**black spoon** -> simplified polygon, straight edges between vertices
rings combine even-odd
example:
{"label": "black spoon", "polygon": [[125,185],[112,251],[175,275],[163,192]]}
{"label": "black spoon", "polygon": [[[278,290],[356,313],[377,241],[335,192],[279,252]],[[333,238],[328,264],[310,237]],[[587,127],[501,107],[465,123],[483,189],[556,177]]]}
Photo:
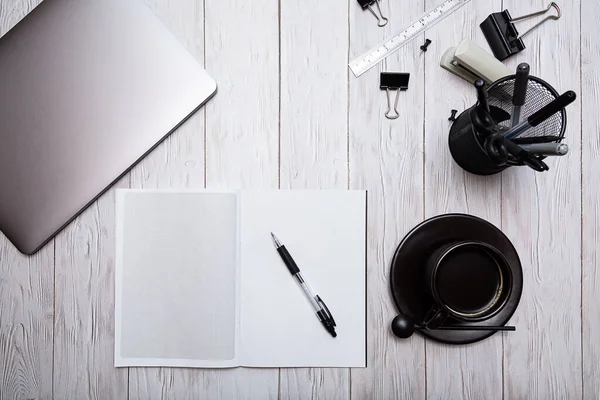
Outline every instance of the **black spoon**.
{"label": "black spoon", "polygon": [[[410,337],[417,330],[428,329],[419,325],[415,325],[414,321],[411,317],[401,314],[400,314],[393,319],[391,326],[392,331],[397,337],[405,339]],[[439,327],[435,330],[465,331],[514,331],[517,329],[513,326],[488,326],[466,325],[448,325]]]}

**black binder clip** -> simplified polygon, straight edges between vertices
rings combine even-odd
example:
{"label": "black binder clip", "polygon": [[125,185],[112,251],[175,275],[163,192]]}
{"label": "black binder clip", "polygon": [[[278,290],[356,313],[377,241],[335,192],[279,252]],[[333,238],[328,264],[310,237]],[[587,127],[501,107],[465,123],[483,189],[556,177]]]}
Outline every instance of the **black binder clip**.
{"label": "black binder clip", "polygon": [[[410,76],[410,73],[394,73],[382,72],[380,76],[380,89],[386,91],[388,108],[384,116],[389,119],[397,119],[399,116],[397,109],[400,91],[407,90]],[[397,91],[393,109],[394,111],[394,115],[390,115],[392,110],[390,95],[390,91]]]}
{"label": "black binder clip", "polygon": [[[376,17],[378,22],[378,26],[381,27],[385,26],[388,22],[387,18],[383,16],[380,6],[380,0],[358,0],[358,2],[362,8],[362,10],[367,9]],[[379,15],[373,10],[372,6],[374,3],[378,11]]]}
{"label": "black binder clip", "polygon": [[[481,29],[494,55],[498,60],[502,61],[515,54],[522,51],[526,48],[522,38],[548,20],[558,20],[562,14],[559,6],[553,1],[547,9],[543,10],[516,18],[512,18],[508,10],[491,14],[480,26]],[[545,14],[553,8],[557,11],[557,15],[550,15],[538,23],[533,26],[524,33],[519,35],[514,23],[537,16]]]}

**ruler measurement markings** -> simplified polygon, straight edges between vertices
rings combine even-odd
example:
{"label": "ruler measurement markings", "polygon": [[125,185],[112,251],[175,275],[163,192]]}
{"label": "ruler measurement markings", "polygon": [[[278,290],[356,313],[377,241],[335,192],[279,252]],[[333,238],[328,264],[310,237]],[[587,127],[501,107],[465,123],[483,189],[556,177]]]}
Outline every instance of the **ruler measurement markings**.
{"label": "ruler measurement markings", "polygon": [[425,30],[432,27],[443,19],[469,2],[471,0],[446,0],[446,1],[422,17],[410,26],[381,44],[370,50],[351,62],[349,66],[356,77],[358,77],[394,52],[414,38],[420,33]]}

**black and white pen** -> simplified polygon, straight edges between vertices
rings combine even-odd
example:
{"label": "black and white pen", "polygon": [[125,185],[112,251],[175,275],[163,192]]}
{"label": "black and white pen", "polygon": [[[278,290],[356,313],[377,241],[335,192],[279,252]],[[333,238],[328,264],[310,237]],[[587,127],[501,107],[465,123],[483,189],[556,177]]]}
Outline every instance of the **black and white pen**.
{"label": "black and white pen", "polygon": [[519,146],[524,149],[530,152],[538,155],[549,156],[562,156],[566,155],[569,151],[569,146],[564,143],[539,143],[535,144],[520,144]]}
{"label": "black and white pen", "polygon": [[315,310],[317,317],[326,329],[333,337],[337,336],[335,331],[336,323],[328,308],[319,296],[314,293],[314,292],[305,280],[295,262],[285,247],[272,232],[271,234],[273,242],[278,252],[288,269],[299,285]]}

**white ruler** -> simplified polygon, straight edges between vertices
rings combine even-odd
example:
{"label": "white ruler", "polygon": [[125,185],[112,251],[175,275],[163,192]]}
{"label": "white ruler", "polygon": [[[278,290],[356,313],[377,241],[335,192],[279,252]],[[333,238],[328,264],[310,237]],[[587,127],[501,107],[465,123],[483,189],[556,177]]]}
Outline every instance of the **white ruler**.
{"label": "white ruler", "polygon": [[441,21],[446,17],[466,4],[471,0],[446,0],[440,5],[425,15],[408,27],[384,42],[368,51],[350,63],[349,66],[356,77],[358,77],[416,37],[425,30],[432,27]]}

